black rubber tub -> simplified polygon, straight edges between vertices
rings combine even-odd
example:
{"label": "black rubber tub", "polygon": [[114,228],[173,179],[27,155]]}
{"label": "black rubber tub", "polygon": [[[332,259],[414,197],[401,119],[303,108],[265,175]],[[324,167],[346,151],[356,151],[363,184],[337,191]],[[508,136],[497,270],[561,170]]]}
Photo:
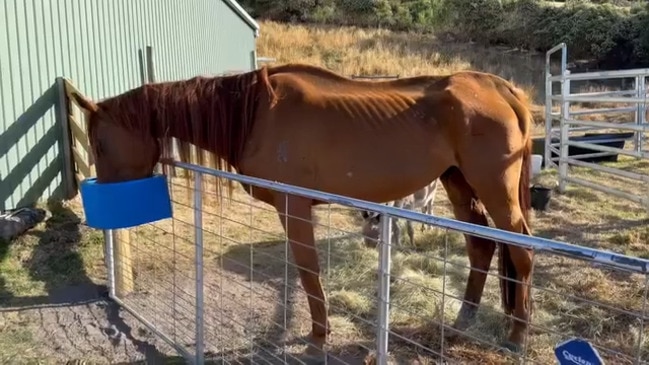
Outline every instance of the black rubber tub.
{"label": "black rubber tub", "polygon": [[[626,141],[633,138],[635,132],[626,132],[622,133],[586,133],[581,136],[574,136],[569,138],[570,141],[591,143],[602,146],[623,149]],[[568,153],[570,157],[577,157],[583,155],[601,152],[593,149],[574,146],[569,146]],[[613,153],[603,156],[583,158],[578,159],[585,162],[614,162],[618,160],[618,154]],[[544,156],[545,146],[545,137],[533,138],[533,154],[539,154]],[[551,143],[559,143],[559,138],[553,138]],[[557,154],[553,152],[551,158],[558,158]],[[541,166],[545,166],[545,161],[543,161]]]}
{"label": "black rubber tub", "polygon": [[553,189],[536,184],[530,187],[531,199],[531,204],[533,209],[540,211],[546,211],[550,202],[552,195],[552,190]]}

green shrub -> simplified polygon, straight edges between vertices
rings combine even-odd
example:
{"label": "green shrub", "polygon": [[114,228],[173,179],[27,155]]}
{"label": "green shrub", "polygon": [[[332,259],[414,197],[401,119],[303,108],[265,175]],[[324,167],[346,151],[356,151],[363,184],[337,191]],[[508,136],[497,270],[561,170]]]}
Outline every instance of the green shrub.
{"label": "green shrub", "polygon": [[472,38],[480,40],[488,40],[494,37],[494,32],[501,23],[504,18],[503,6],[500,0],[448,0],[447,3],[448,10],[447,25],[455,29],[463,32]]}
{"label": "green shrub", "polygon": [[[564,41],[568,46],[571,58],[591,59],[616,68],[642,65],[646,66],[649,61],[649,6],[642,2],[634,2],[634,7],[629,0],[566,0],[564,4],[558,5],[539,0],[244,0],[240,2],[254,17],[284,21],[293,21],[365,26],[380,26],[397,30],[445,32],[453,33],[456,38],[530,49],[543,52]],[[623,7],[612,4],[628,5]]]}
{"label": "green shrub", "polygon": [[[621,8],[609,4],[594,5],[583,0],[570,0],[563,6],[549,6],[545,3],[537,0],[522,0],[505,5],[494,29],[487,31],[494,23],[491,16],[483,20],[483,26],[472,24],[455,29],[469,35],[477,33],[474,38],[494,44],[499,44],[536,50],[542,52],[562,42],[567,43],[571,58],[589,59],[614,68],[632,67],[649,63],[649,24],[648,7]],[[496,11],[494,5],[486,6],[487,11]],[[480,17],[475,17],[473,21],[479,21]]]}

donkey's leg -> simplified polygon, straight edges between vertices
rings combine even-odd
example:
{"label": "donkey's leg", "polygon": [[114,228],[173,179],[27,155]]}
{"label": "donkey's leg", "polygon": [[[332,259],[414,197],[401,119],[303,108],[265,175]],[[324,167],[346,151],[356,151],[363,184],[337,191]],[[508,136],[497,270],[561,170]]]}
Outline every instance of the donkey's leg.
{"label": "donkey's leg", "polygon": [[[485,205],[496,226],[500,229],[529,235],[530,231],[519,204],[519,193],[520,165],[507,161],[507,164],[489,159],[490,163],[486,166],[482,163],[482,172],[488,172],[478,178],[472,179],[467,176],[469,182]],[[530,291],[531,274],[533,258],[533,251],[513,245],[500,244],[499,263],[501,275],[507,277],[501,280],[501,293],[505,314],[514,314],[514,322],[505,346],[514,351],[519,351],[525,338],[532,305]]]}
{"label": "donkey's leg", "polygon": [[320,270],[315,243],[314,232],[312,224],[312,200],[290,195],[287,200],[285,195],[280,195],[275,204],[279,217],[286,232],[303,287],[306,292],[312,320],[311,341],[314,347],[308,347],[307,352],[314,355],[323,347],[330,332],[326,309],[325,296],[320,279]]}
{"label": "donkey's leg", "polygon": [[[430,203],[428,201],[422,209],[422,213],[431,215],[430,211],[431,211]],[[428,225],[422,223],[421,226],[420,231],[423,232],[428,228]]]}
{"label": "donkey's leg", "polygon": [[[429,206],[427,208],[428,212],[427,214],[432,215],[434,211],[434,206],[436,195],[438,188],[440,180],[436,179],[433,183],[432,186],[432,190],[430,193],[430,198],[427,205]],[[429,228],[430,230],[431,226],[426,226],[428,230]]]}
{"label": "donkey's leg", "polygon": [[[430,185],[429,189],[433,189],[429,192],[429,196],[427,201],[423,209],[423,213],[431,215],[433,214],[433,210],[435,198],[438,186],[440,179],[435,179],[433,183]],[[432,227],[428,226],[430,225],[422,224],[421,229],[423,232],[425,229],[429,229]]]}
{"label": "donkey's leg", "polygon": [[369,218],[363,219],[361,226],[361,233],[363,237],[363,241],[366,247],[375,248],[380,237],[379,236],[380,233],[378,228],[378,224],[375,223],[375,218]]}
{"label": "donkey's leg", "polygon": [[[474,236],[465,235],[467,252],[471,268],[468,278],[462,305],[453,327],[459,330],[464,330],[470,326],[480,303],[489,269],[496,245],[494,241]],[[457,219],[466,222],[488,226],[488,222],[483,205],[477,199],[475,194],[458,168],[453,167],[442,175],[440,179],[453,206],[454,214]]]}
{"label": "donkey's leg", "polygon": [[401,233],[399,223],[397,218],[396,217],[392,217],[392,236],[390,240],[388,241],[394,246],[392,247],[400,246],[401,244]]}
{"label": "donkey's leg", "polygon": [[408,220],[406,220],[406,228],[409,239],[409,240],[411,247],[414,247],[414,230],[412,224],[412,222]]}
{"label": "donkey's leg", "polygon": [[432,190],[430,194],[430,198],[428,204],[428,214],[433,214],[434,205],[437,191],[438,189],[440,179],[436,179],[433,184],[433,186]]}

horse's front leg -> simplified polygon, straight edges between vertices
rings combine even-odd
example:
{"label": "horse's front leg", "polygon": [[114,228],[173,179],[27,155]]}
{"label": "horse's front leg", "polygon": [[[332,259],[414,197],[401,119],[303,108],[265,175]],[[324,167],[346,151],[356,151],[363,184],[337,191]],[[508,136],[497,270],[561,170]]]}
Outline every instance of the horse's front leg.
{"label": "horse's front leg", "polygon": [[326,343],[330,330],[327,315],[325,297],[320,278],[320,270],[315,243],[314,231],[312,223],[312,200],[300,197],[290,196],[287,200],[283,194],[277,201],[276,208],[285,231],[289,240],[291,249],[297,266],[302,285],[307,294],[312,321],[311,344],[307,350],[307,354],[316,355]]}

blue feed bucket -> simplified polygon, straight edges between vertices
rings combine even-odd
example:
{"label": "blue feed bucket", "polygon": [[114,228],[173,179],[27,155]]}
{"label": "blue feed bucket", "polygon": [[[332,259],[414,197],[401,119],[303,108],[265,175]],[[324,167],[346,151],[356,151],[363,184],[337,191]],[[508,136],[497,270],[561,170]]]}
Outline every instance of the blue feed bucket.
{"label": "blue feed bucket", "polygon": [[165,175],[154,175],[153,177],[116,183],[97,183],[95,178],[88,178],[81,182],[80,190],[88,226],[99,229],[118,229],[136,226],[172,217],[172,207]]}

